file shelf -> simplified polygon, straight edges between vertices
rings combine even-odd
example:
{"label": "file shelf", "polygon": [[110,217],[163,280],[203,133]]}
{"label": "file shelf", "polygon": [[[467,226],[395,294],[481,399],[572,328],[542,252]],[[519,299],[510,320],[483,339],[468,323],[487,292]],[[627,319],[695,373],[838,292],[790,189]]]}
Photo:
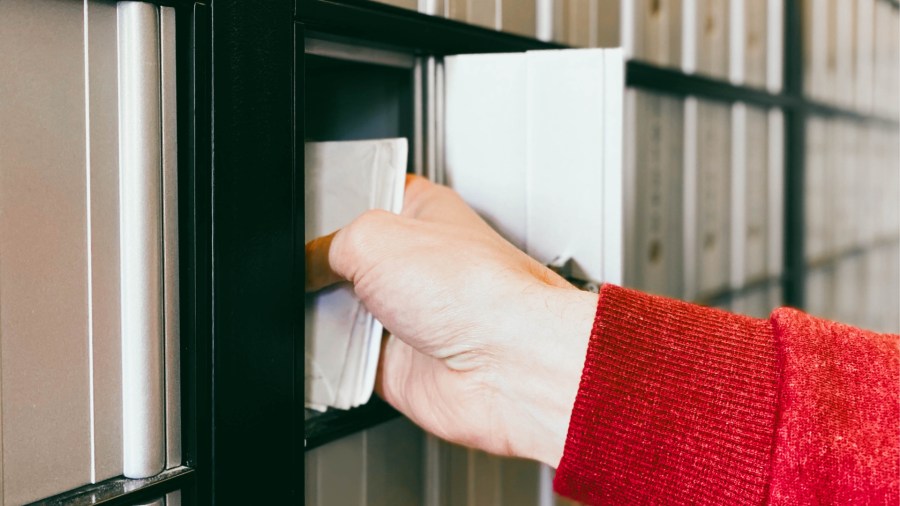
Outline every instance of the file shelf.
{"label": "file shelf", "polygon": [[[600,44],[614,38],[615,21],[569,38],[515,34],[369,0],[197,0],[162,0],[150,3],[175,7],[177,15],[179,210],[183,465],[143,483],[114,478],[49,499],[58,503],[88,497],[111,504],[128,504],[181,490],[184,503],[211,504],[217,502],[289,504],[301,502],[306,457],[350,439],[382,438],[416,431],[380,399],[353,410],[312,413],[304,408],[303,318],[300,308],[304,300],[303,181],[304,141],[394,134],[410,138],[410,170],[440,176],[440,111],[432,101],[439,94],[441,62],[445,56],[564,48],[584,41]],[[733,309],[776,302],[802,308],[814,304],[837,305],[839,300],[815,300],[816,290],[852,275],[893,257],[900,236],[890,234],[833,249],[816,258],[807,257],[807,137],[810,118],[896,134],[900,125],[894,114],[806,93],[802,2],[784,1],[779,88],[763,87],[760,79],[733,80],[714,62],[701,66],[709,75],[686,70],[678,62],[658,63],[632,58],[624,66],[626,88],[683,102],[690,101],[740,109],[782,113],[782,176],[775,184],[783,195],[784,211],[780,221],[781,262],[764,271],[748,267],[746,276],[713,292],[690,297],[696,302]],[[423,462],[423,475],[435,466],[486,465],[496,476],[517,469],[531,481],[538,481],[535,469],[493,464],[482,455],[451,450],[435,462]],[[355,133],[346,128],[351,113],[334,114],[340,107],[351,108],[367,102],[398,121]],[[382,93],[360,98],[352,85],[383,85]],[[896,0],[871,0],[893,15],[900,9]],[[598,16],[606,12],[595,8],[617,2],[587,0]],[[420,436],[419,445],[431,449],[438,443]],[[610,9],[606,21],[618,19],[619,10]],[[412,445],[404,451],[414,455],[420,446]]]}
{"label": "file shelf", "polygon": [[[693,97],[728,104],[739,102],[759,108],[782,110],[784,115],[784,184],[785,203],[783,227],[784,235],[782,274],[749,280],[742,287],[730,287],[695,300],[708,305],[728,307],[732,301],[774,285],[784,291],[781,304],[804,307],[804,282],[806,270],[837,261],[837,257],[810,265],[805,262],[802,237],[805,225],[803,209],[804,127],[807,116],[835,118],[861,125],[871,125],[895,131],[898,127],[897,118],[876,114],[864,113],[854,109],[808,98],[803,92],[803,47],[801,6],[796,2],[784,2],[783,86],[777,94],[762,88],[734,84],[727,80],[634,60],[626,62],[626,83],[628,87],[678,97]],[[561,44],[534,39],[375,2],[362,0],[296,0],[297,22],[307,36],[336,38],[363,47],[385,48],[421,58],[470,53],[518,51],[561,48]],[[399,415],[379,401],[376,406],[310,417],[305,424],[306,449],[311,449],[355,430],[382,422]],[[845,256],[861,255],[864,250],[861,246],[840,255]],[[298,65],[302,68],[303,56],[298,54]],[[302,106],[298,106],[298,118],[303,115]],[[896,10],[897,2],[887,2]],[[886,244],[895,239],[881,241]]]}

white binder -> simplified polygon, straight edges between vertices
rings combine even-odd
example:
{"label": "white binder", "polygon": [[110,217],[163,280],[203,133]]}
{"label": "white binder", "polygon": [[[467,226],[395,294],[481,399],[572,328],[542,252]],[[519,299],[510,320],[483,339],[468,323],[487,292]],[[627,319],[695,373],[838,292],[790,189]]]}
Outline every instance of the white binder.
{"label": "white binder", "polygon": [[728,78],[729,71],[730,31],[730,2],[723,0],[692,0],[696,5],[696,11],[686,14],[696,16],[694,20],[694,36],[696,43],[696,72],[723,79]]}
{"label": "white binder", "polygon": [[588,280],[622,283],[622,108],[624,81],[622,50],[586,50],[537,51],[517,54],[462,55],[446,58],[446,177],[449,184],[510,241],[544,264],[570,259],[574,262],[573,276]]}
{"label": "white binder", "polygon": [[743,51],[743,61],[732,63],[742,66],[742,73],[743,81],[746,85],[761,88],[767,85],[767,58],[771,55],[768,51],[768,46],[771,42],[768,37],[770,19],[768,19],[769,2],[757,0],[743,0],[743,11],[738,15],[734,16],[740,20]]}
{"label": "white binder", "polygon": [[696,170],[696,216],[695,256],[688,255],[689,259],[695,260],[696,294],[701,297],[716,294],[725,288],[729,280],[731,191],[731,112],[728,104],[701,100],[697,101]]}
{"label": "white binder", "polygon": [[766,276],[769,270],[767,263],[768,257],[768,241],[771,236],[768,229],[771,225],[769,217],[770,202],[769,193],[769,155],[768,116],[765,110],[753,107],[746,107],[746,122],[744,158],[744,220],[739,232],[745,238],[739,250],[744,256],[743,283],[757,281]]}
{"label": "white binder", "polygon": [[626,97],[625,157],[626,253],[626,284],[649,292],[676,297],[683,297],[683,240],[684,236],[683,213],[683,101],[674,97],[637,90],[628,90]]}
{"label": "white binder", "polygon": [[812,117],[807,120],[806,129],[806,162],[804,182],[804,213],[805,217],[804,230],[804,239],[806,260],[813,261],[820,259],[827,253],[827,238],[829,225],[826,200],[828,183],[826,170],[828,157],[830,153],[827,144],[827,121],[821,118]]}
{"label": "white binder", "polygon": [[[668,67],[677,67],[681,65],[682,19],[682,0],[661,0],[656,2],[644,1],[633,2],[634,44],[633,58]],[[623,5],[632,2],[622,1]]]}

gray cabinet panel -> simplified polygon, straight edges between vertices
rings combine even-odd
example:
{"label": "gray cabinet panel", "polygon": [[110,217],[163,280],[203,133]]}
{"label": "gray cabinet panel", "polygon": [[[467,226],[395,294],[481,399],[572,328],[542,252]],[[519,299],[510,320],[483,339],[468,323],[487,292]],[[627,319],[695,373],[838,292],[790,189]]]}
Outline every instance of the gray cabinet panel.
{"label": "gray cabinet panel", "polygon": [[423,432],[407,420],[403,419],[381,425],[365,433],[366,453],[366,506],[385,506],[421,504],[423,496],[424,464],[423,466],[424,438]]}
{"label": "gray cabinet panel", "polygon": [[320,506],[342,505],[351,506],[362,505],[364,494],[364,469],[365,457],[364,444],[365,440],[364,433],[357,433],[328,444],[311,452],[306,453],[307,466],[316,470],[314,476],[309,476],[314,480],[315,496],[310,504]]}
{"label": "gray cabinet panel", "polygon": [[417,505],[422,503],[424,478],[424,433],[406,419],[398,419],[341,439],[306,453],[306,504],[316,506],[346,505],[385,506]]}
{"label": "gray cabinet panel", "polygon": [[86,193],[84,27],[82,2],[11,0],[0,3],[0,136],[0,343],[0,364],[2,391],[3,500],[7,504],[19,504],[89,482],[91,478],[91,426],[88,347],[90,318],[89,307],[88,197]]}
{"label": "gray cabinet panel", "polygon": [[[0,504],[22,504],[123,474],[122,261],[120,235],[122,203],[120,199],[120,153],[134,151],[120,145],[119,12],[115,1],[13,0],[0,3],[0,162],[0,440]],[[168,276],[158,281],[170,295],[177,295],[177,223],[175,145],[166,141],[162,161],[149,168],[148,179],[157,180],[168,200],[165,209],[149,220],[168,223],[155,245],[167,255]],[[160,429],[156,451],[175,465],[181,462],[177,296],[156,302],[166,305],[169,343],[166,404],[151,415],[156,419],[169,415],[168,451]],[[143,99],[158,104],[148,109],[164,117],[156,133],[174,141],[174,10],[141,3],[156,27],[162,17],[165,45],[149,52],[165,58],[162,90],[159,82]],[[157,313],[162,321],[162,311],[136,304],[135,313]],[[144,206],[146,214],[163,207],[161,195],[159,204]],[[147,369],[145,360],[134,370]],[[160,364],[159,385],[164,381]],[[168,170],[163,182],[163,163]]]}

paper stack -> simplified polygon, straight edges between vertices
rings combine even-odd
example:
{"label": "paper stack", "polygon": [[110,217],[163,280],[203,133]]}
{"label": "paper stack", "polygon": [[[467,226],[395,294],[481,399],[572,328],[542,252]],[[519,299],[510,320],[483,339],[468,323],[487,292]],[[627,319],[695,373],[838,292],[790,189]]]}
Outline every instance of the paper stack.
{"label": "paper stack", "polygon": [[[360,141],[305,143],[305,242],[330,233],[347,225],[356,217],[370,209],[383,209],[398,213],[402,207],[407,157],[407,139],[384,139]],[[382,324],[368,312],[347,284],[339,284],[307,297],[305,308],[305,399],[307,407],[321,411],[329,407],[348,409],[367,403],[373,391],[382,335]]]}

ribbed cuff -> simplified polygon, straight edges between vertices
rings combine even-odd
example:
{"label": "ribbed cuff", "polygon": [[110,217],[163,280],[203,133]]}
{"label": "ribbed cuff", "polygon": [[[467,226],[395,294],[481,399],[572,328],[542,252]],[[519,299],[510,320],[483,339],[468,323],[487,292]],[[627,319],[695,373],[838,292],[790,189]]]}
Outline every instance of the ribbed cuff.
{"label": "ribbed cuff", "polygon": [[601,293],[577,398],[572,413],[564,452],[554,483],[557,493],[591,504],[632,504],[650,502],[681,504],[764,503],[774,440],[777,380],[775,344],[770,322],[634,291],[606,284]]}

